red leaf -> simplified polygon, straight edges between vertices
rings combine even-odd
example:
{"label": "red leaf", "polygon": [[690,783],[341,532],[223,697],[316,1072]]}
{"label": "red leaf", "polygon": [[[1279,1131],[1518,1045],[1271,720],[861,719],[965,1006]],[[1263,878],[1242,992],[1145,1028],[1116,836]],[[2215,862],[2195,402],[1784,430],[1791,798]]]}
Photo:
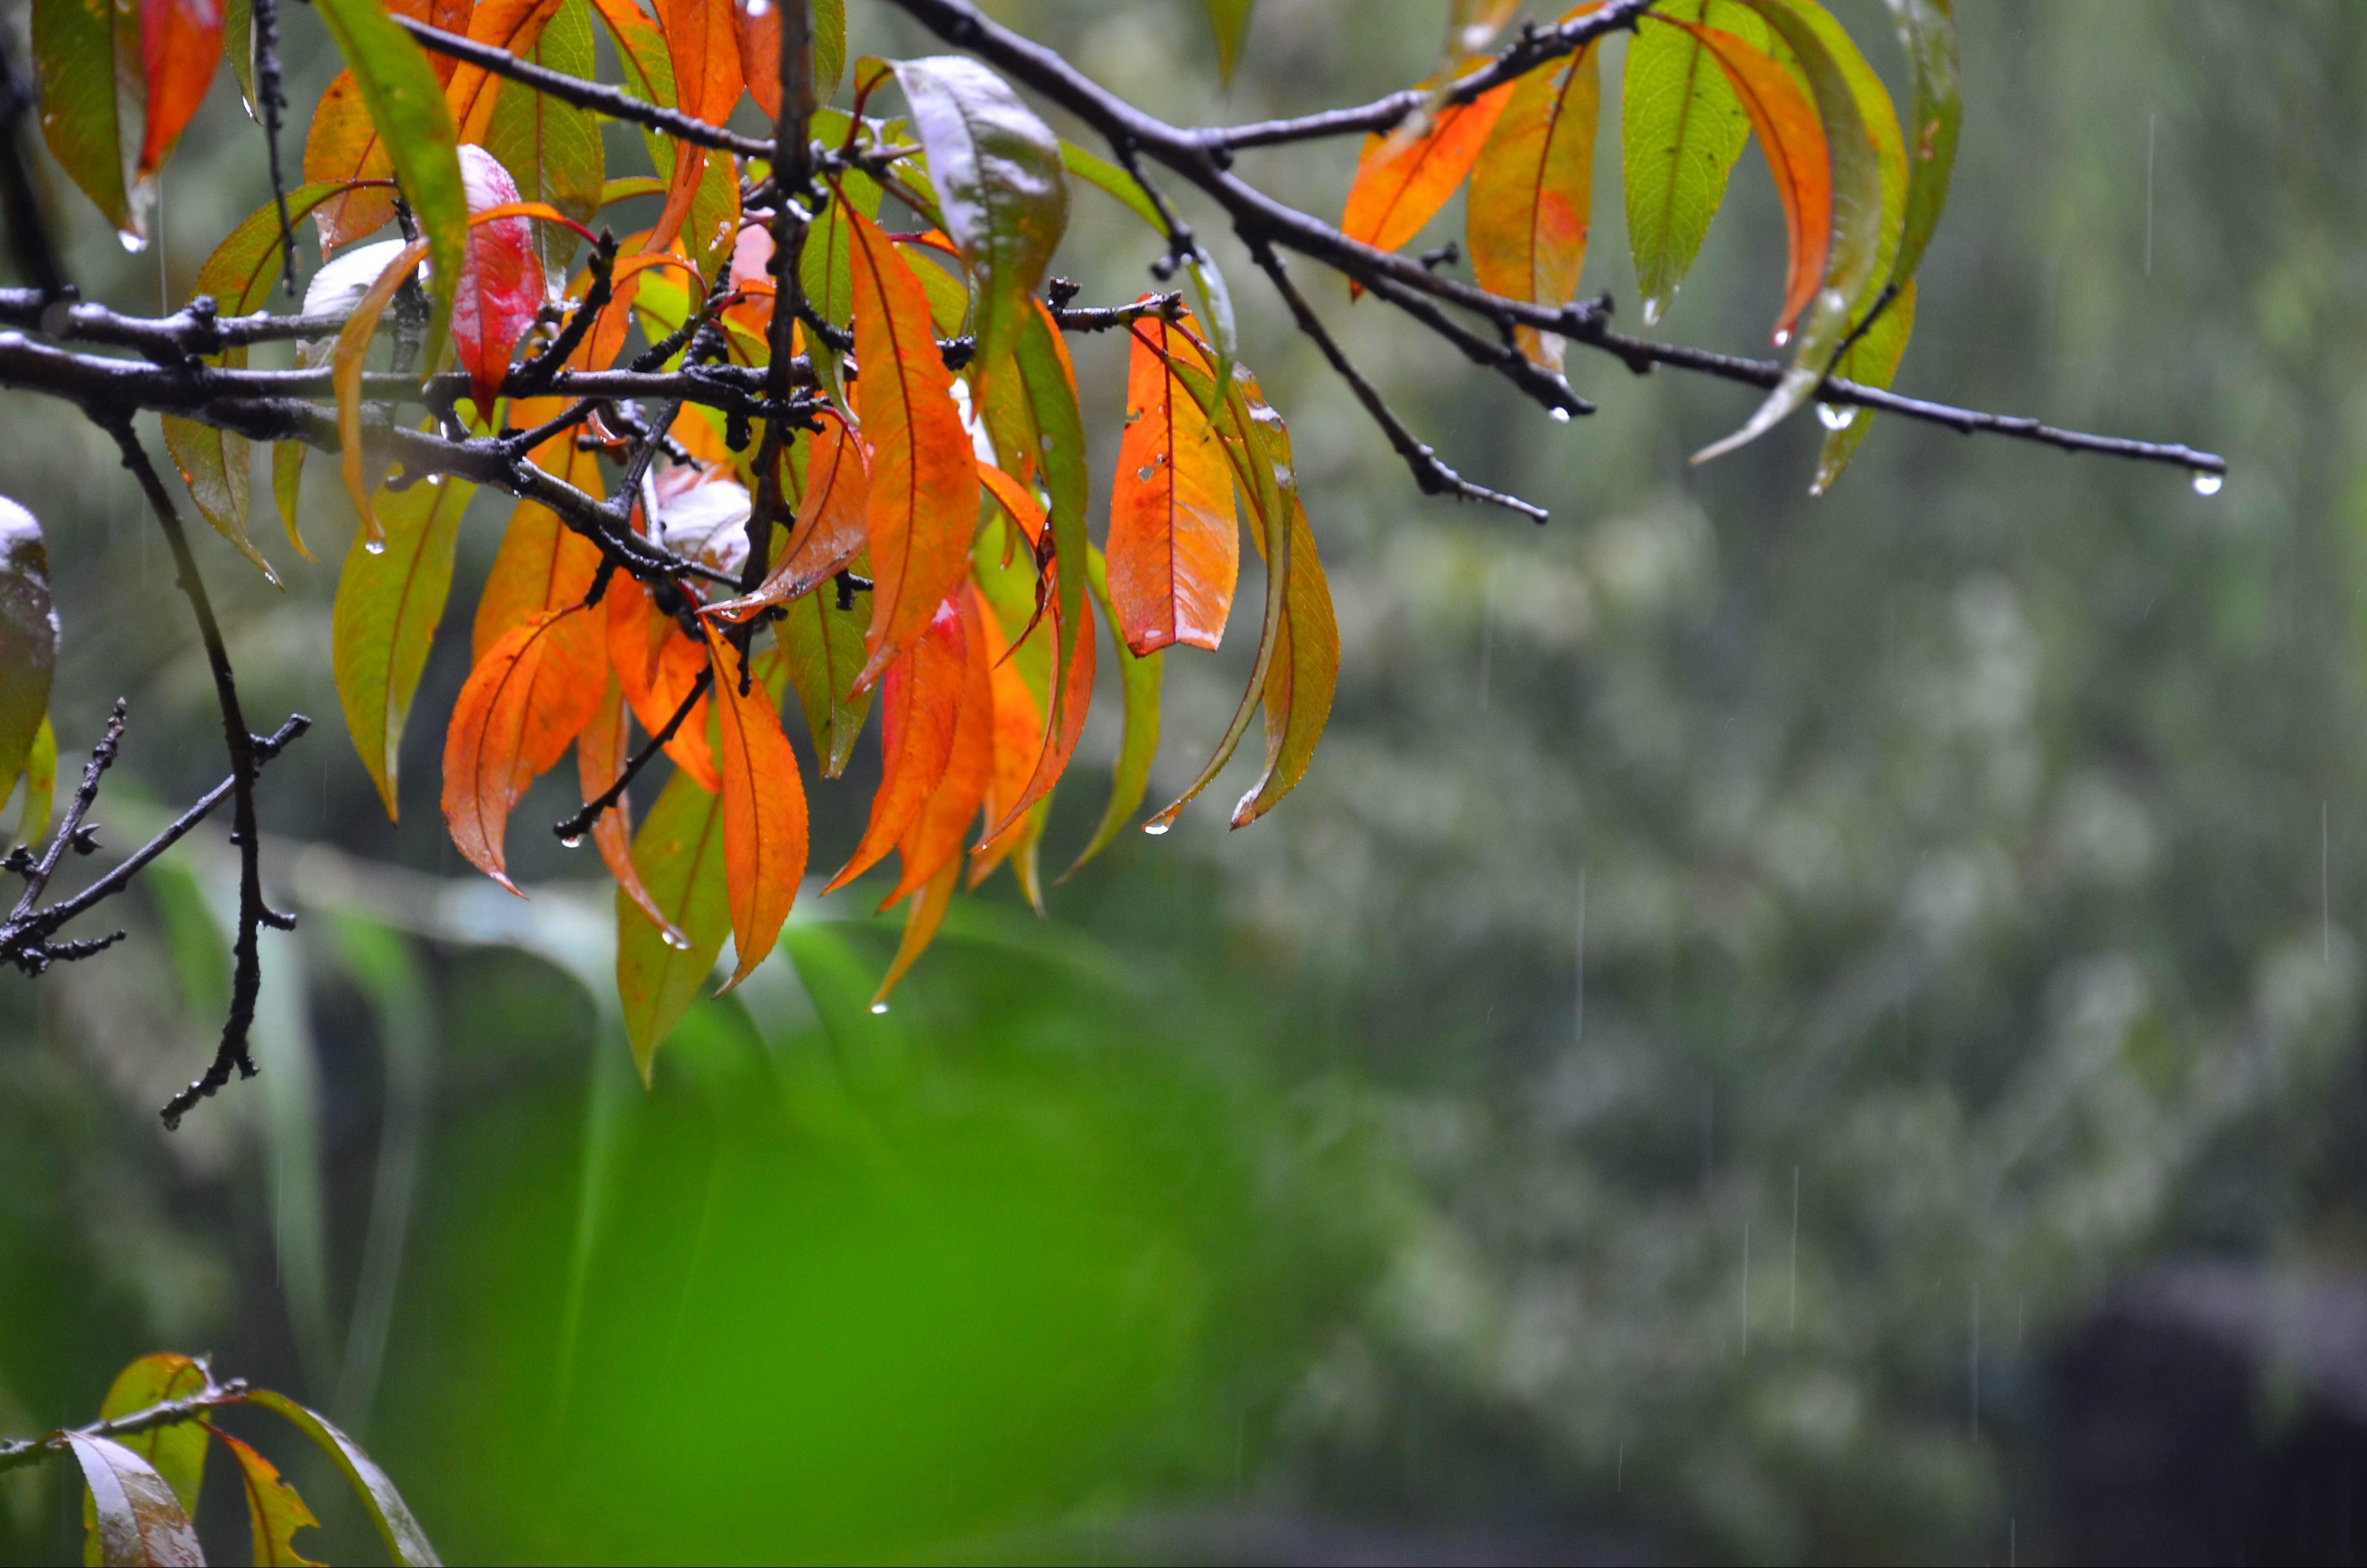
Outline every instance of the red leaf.
{"label": "red leaf", "polygon": [[861,369],[862,432],[871,449],[866,523],[874,581],[872,622],[866,639],[870,657],[857,685],[868,686],[929,626],[939,607],[965,581],[978,514],[976,465],[969,435],[952,399],[952,378],[939,356],[925,290],[886,235],[855,206],[847,203],[855,354]]}
{"label": "red leaf", "polygon": [[[560,726],[549,712],[537,712],[531,703],[540,665],[560,639],[556,629],[590,620],[578,610],[570,609],[544,615],[504,634],[477,665],[461,690],[447,732],[444,762],[443,809],[453,843],[470,862],[513,892],[517,891],[505,871],[504,837],[509,812],[536,776],[548,767],[591,717],[588,709],[554,745],[551,737]],[[595,691],[589,701],[595,710],[600,695]]]}
{"label": "red leaf", "polygon": [[223,21],[221,0],[142,0],[140,7],[142,59],[147,85],[146,119],[137,176],[150,178],[169,155],[184,127],[202,102],[222,53]]}
{"label": "red leaf", "polygon": [[1106,560],[1113,608],[1128,648],[1139,657],[1178,642],[1211,650],[1217,648],[1229,611],[1239,573],[1240,541],[1232,481],[1220,441],[1197,400],[1180,380],[1172,358],[1211,379],[1214,373],[1187,334],[1155,317],[1133,324],[1127,406],[1113,493]]}
{"label": "red leaf", "polygon": [[924,802],[943,778],[952,750],[968,657],[967,635],[957,600],[944,600],[923,634],[905,656],[889,665],[881,683],[881,781],[874,796],[866,831],[855,854],[824,891],[835,891],[868,869],[899,843]]}
{"label": "red leaf", "polygon": [[1473,167],[1514,86],[1507,83],[1467,104],[1442,107],[1418,134],[1400,131],[1367,137],[1340,227],[1350,237],[1392,252],[1417,234],[1454,194]]}
{"label": "red leaf", "polygon": [[742,655],[709,624],[706,634],[720,721],[726,881],[738,961],[730,985],[745,978],[770,952],[798,891],[808,857],[808,812],[797,759],[785,735],[772,695],[763,681],[752,679],[742,694]]}
{"label": "red leaf", "polygon": [[880,906],[884,909],[931,882],[950,864],[958,863],[969,829],[979,815],[993,778],[995,761],[995,705],[991,657],[985,623],[993,613],[974,586],[968,586],[957,600],[966,657],[950,752],[941,778],[897,844],[902,872],[899,884]]}
{"label": "red leaf", "polygon": [[[517,342],[530,327],[545,296],[544,276],[529,218],[500,217],[471,226],[455,295],[453,327],[460,365],[470,375],[480,421],[490,422],[494,400]],[[459,150],[463,183],[471,214],[519,202],[519,192],[509,173],[480,145],[462,145]]]}
{"label": "red leaf", "polygon": [[[611,671],[600,707],[576,741],[580,789],[586,802],[597,798],[616,784],[631,755],[630,728],[626,722],[622,693]],[[632,858],[629,796],[621,796],[614,807],[597,816],[592,836],[604,862],[626,896],[647,915],[677,950],[689,947],[689,938],[668,918],[649,892]]]}

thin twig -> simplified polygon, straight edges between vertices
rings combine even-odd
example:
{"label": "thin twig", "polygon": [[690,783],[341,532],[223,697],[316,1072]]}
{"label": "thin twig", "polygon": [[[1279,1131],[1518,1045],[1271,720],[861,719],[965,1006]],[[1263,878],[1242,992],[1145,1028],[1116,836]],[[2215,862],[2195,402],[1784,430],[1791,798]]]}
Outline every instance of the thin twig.
{"label": "thin twig", "polygon": [[[268,152],[268,169],[280,230],[283,284],[289,299],[300,298],[293,236],[281,156],[280,135],[286,103],[279,56],[277,0],[252,0],[253,69]],[[247,40],[229,40],[228,47],[245,48]]]}
{"label": "thin twig", "polygon": [[210,1383],[198,1392],[69,1431],[59,1429],[39,1437],[0,1443],[0,1472],[71,1450],[71,1437],[119,1439],[163,1427],[203,1419],[211,1411],[245,1402],[250,1387],[242,1378],[220,1384]]}
{"label": "thin twig", "polygon": [[1251,255],[1290,310],[1301,331],[1313,340],[1411,470],[1417,486],[1427,494],[1447,494],[1504,507],[1541,524],[1548,519],[1548,511],[1519,498],[1489,490],[1466,480],[1438,458],[1433,449],[1414,437],[1370,382],[1352,362],[1288,276],[1285,267],[1268,244],[1252,244]]}
{"label": "thin twig", "polygon": [[712,686],[712,665],[701,668],[686,696],[665,724],[627,764],[613,785],[594,800],[584,803],[579,812],[553,826],[554,835],[564,843],[578,843],[602,813],[619,803],[633,781],[675,735],[694,708]]}

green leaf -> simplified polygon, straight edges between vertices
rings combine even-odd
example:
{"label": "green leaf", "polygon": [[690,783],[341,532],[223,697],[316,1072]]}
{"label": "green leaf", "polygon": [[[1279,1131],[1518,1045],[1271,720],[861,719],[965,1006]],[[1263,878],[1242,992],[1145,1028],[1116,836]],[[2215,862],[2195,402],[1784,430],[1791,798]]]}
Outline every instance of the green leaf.
{"label": "green leaf", "polygon": [[[1831,374],[1877,390],[1890,387],[1912,332],[1918,284],[1910,278],[1879,317],[1835,362]],[[1846,411],[1852,417],[1842,428],[1827,432],[1810,494],[1822,494],[1832,487],[1863,440],[1875,415],[1870,408],[1852,407]]]}
{"label": "green leaf", "polygon": [[259,120],[260,114],[254,77],[252,0],[224,0],[222,47],[240,91],[243,106],[251,120]]}
{"label": "green leaf", "polygon": [[1217,42],[1221,82],[1229,85],[1236,69],[1251,22],[1255,0],[1206,0],[1206,6]]}
{"label": "green leaf", "polygon": [[1121,166],[1063,140],[1061,146],[1062,162],[1068,172],[1099,188],[1127,208],[1164,239],[1167,230],[1157,210],[1138,180]]}
{"label": "green leaf", "polygon": [[1781,381],[1739,431],[1693,455],[1697,465],[1726,454],[1756,438],[1807,401],[1822,380],[1856,318],[1853,310],[1874,278],[1884,227],[1880,160],[1844,69],[1802,12],[1802,0],[1748,0],[1794,53],[1811,88],[1829,143],[1832,178],[1832,233],[1826,278],[1796,332],[1793,359]]}
{"label": "green leaf", "polygon": [[440,1564],[440,1559],[390,1479],[360,1447],[321,1415],[271,1391],[255,1391],[247,1396],[248,1403],[274,1411],[288,1420],[325,1452],[344,1474],[379,1531],[394,1562],[412,1568]]}
{"label": "green leaf", "polygon": [[1018,338],[1030,297],[1041,282],[1068,222],[1069,199],[1059,139],[999,75],[975,61],[955,55],[899,62],[894,67],[926,156],[948,233],[970,266],[977,294],[974,325],[978,363],[991,371]]}
{"label": "green leaf", "polygon": [[15,502],[0,496],[0,801],[23,769],[37,735],[44,724],[60,643],[60,630],[49,581],[45,542],[34,516]]}
{"label": "green leaf", "polygon": [[[1731,169],[1750,134],[1750,122],[1732,86],[1704,45],[1681,27],[1648,25],[1638,29],[1628,45],[1622,97],[1622,159],[1629,237],[1645,324],[1655,324],[1671,303],[1723,199]],[[1738,0],[1668,0],[1653,13],[1675,21],[1714,26],[1764,49],[1767,28]]]}
{"label": "green leaf", "polygon": [[[1015,362],[1037,437],[1041,472],[1050,505],[1047,511],[1057,568],[1059,641],[1056,672],[1069,671],[1074,662],[1076,639],[1084,628],[1082,604],[1090,574],[1086,512],[1091,489],[1086,442],[1073,371],[1060,334],[1043,307],[1031,302],[1021,325]],[[1051,682],[1052,704],[1048,733],[1060,733],[1066,675],[1056,673]]]}
{"label": "green leaf", "polygon": [[[800,282],[806,301],[821,318],[843,329],[850,327],[852,317],[852,277],[848,247],[851,230],[842,201],[833,196],[808,238],[799,258]],[[864,215],[877,217],[882,194],[878,184],[857,170],[847,170],[838,180],[835,190]],[[811,361],[825,388],[842,402],[840,368],[844,357],[833,347],[816,339],[810,343]]]}
{"label": "green leaf", "polygon": [[[1232,301],[1222,274],[1205,247],[1199,247],[1184,264],[1197,297],[1197,317],[1209,335],[1212,349],[1213,395],[1223,396],[1223,390],[1231,386],[1239,361],[1239,328]],[[1204,404],[1204,411],[1215,415],[1214,405]]]}
{"label": "green leaf", "polygon": [[[873,700],[876,688],[852,689],[866,662],[864,636],[871,610],[862,600],[841,611],[835,586],[826,582],[817,589],[787,603],[785,619],[776,623],[775,635],[787,656],[788,676],[806,716],[824,778],[839,778],[844,771]],[[850,569],[866,575],[866,562],[859,557]]]}
{"label": "green leaf", "polygon": [[[280,579],[248,534],[252,442],[246,437],[176,415],[162,418],[165,444],[200,514],[277,586]],[[277,205],[267,203],[241,222],[210,256],[191,288],[191,296],[210,295],[224,317],[261,311],[281,275],[281,232]],[[349,187],[340,182],[315,182],[287,194],[290,227]],[[243,345],[207,358],[207,364],[242,370],[248,363],[248,350]],[[310,558],[295,530],[292,507],[287,511],[291,540]]]}
{"label": "green leaf", "polygon": [[137,238],[145,234],[144,210],[136,210],[129,193],[138,138],[126,125],[118,83],[137,84],[142,76],[138,11],[115,0],[34,0],[30,33],[43,137],[56,161],[119,233]]}
{"label": "green leaf", "polygon": [[1902,285],[1913,278],[1945,205],[1959,139],[1962,108],[1959,83],[1957,38],[1951,0],[1887,0],[1908,56],[1913,88],[1907,139],[1908,173],[1904,231],[1891,278]]}
{"label": "green leaf", "polygon": [[204,1561],[194,1528],[173,1490],[143,1459],[119,1442],[69,1432],[68,1439],[87,1483],[91,1526],[85,1562],[108,1565],[202,1564]]}
{"label": "green leaf", "polygon": [[655,1051],[702,993],[711,974],[730,924],[725,873],[723,812],[720,794],[708,794],[686,771],[675,771],[634,840],[633,859],[652,899],[691,943],[686,950],[666,942],[656,925],[620,890],[617,896],[617,980],[627,1029],[643,1083],[650,1083]]}
{"label": "green leaf", "polygon": [[812,62],[816,103],[826,103],[834,94],[845,66],[847,43],[844,0],[814,0],[811,8],[812,40]]}
{"label": "green leaf", "polygon": [[[605,171],[602,134],[597,118],[589,111],[541,93],[505,90],[497,97],[486,136],[486,149],[511,173],[523,200],[545,202],[587,227],[594,222],[602,202]],[[548,68],[587,80],[595,74],[594,32],[588,0],[566,0],[549,19],[527,58]],[[532,225],[548,276],[564,278],[581,242],[565,225],[545,222]]]}
{"label": "green leaf", "polygon": [[50,720],[43,718],[23,768],[24,794],[15,837],[17,843],[28,845],[39,842],[47,833],[52,809],[57,761],[56,740]]}
{"label": "green leaf", "polygon": [[1115,840],[1145,797],[1160,736],[1160,699],[1164,653],[1137,657],[1127,645],[1109,594],[1103,551],[1093,547],[1089,555],[1092,587],[1116,646],[1123,696],[1123,731],[1118,758],[1114,771],[1111,800],[1092,839],[1060,881],[1064,881]]}
{"label": "green leaf", "polygon": [[315,0],[314,9],[327,26],[353,74],[370,118],[390,154],[397,180],[428,241],[432,266],[430,326],[431,361],[448,341],[454,293],[465,262],[469,211],[457,153],[457,133],[438,80],[418,44],[373,0]]}
{"label": "green leaf", "polygon": [[400,747],[408,711],[445,608],[453,572],[459,522],[475,486],[455,477],[439,483],[421,483],[397,494],[381,490],[372,503],[385,532],[384,550],[373,553],[357,529],[343,569],[333,611],[333,672],[352,739],[392,820],[398,817]]}
{"label": "green leaf", "polygon": [[298,520],[305,460],[309,449],[304,443],[297,441],[274,442],[272,453],[272,483],[275,503],[291,540],[302,551]]}
{"label": "green leaf", "polygon": [[[142,1357],[126,1367],[113,1382],[98,1413],[101,1420],[111,1420],[202,1392],[210,1382],[202,1366],[187,1357],[168,1352]],[[195,1513],[210,1436],[202,1424],[194,1421],[158,1427],[116,1440],[150,1464],[169,1485],[186,1512]]]}

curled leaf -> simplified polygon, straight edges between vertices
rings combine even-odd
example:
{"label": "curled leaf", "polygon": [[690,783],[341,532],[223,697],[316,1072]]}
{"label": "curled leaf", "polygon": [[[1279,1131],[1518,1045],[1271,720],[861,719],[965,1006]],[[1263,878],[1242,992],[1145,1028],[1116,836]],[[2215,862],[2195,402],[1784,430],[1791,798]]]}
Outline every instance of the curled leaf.
{"label": "curled leaf", "polygon": [[395,1487],[383,1471],[357,1443],[324,1418],[278,1393],[257,1390],[246,1396],[249,1403],[271,1410],[287,1419],[325,1452],[347,1480],[380,1535],[393,1561],[404,1568],[436,1568],[440,1560]]}
{"label": "curled leaf", "polygon": [[[111,1420],[203,1392],[212,1382],[204,1367],[193,1358],[175,1353],[157,1353],[139,1358],[119,1372],[98,1412],[102,1420]],[[171,1487],[184,1512],[195,1514],[209,1446],[208,1428],[199,1422],[171,1424],[115,1439],[151,1465]]]}
{"label": "curled leaf", "polygon": [[1913,278],[1945,204],[1957,148],[1962,114],[1956,32],[1952,0],[1887,0],[1907,53],[1913,88],[1906,141],[1908,178],[1903,233],[1892,278],[1902,286]]}
{"label": "curled leaf", "polygon": [[469,374],[480,422],[491,422],[494,402],[516,345],[531,326],[547,291],[531,222],[524,216],[488,216],[496,210],[519,205],[520,194],[509,173],[481,146],[467,143],[458,150],[471,218],[463,267],[454,293],[453,331],[460,367]]}
{"label": "curled leaf", "polygon": [[453,843],[471,863],[511,892],[519,891],[506,874],[504,843],[507,816],[534,778],[549,767],[595,713],[605,685],[583,691],[543,693],[536,679],[543,661],[557,650],[567,658],[571,642],[587,642],[592,619],[578,608],[544,615],[504,634],[479,662],[460,691],[447,734],[444,760],[443,809]]}
{"label": "curled leaf", "polygon": [[173,1490],[148,1462],[117,1441],[70,1432],[67,1438],[85,1476],[94,1510],[92,1560],[107,1565],[203,1564],[204,1559],[193,1528]]}
{"label": "curled leaf", "polygon": [[318,1528],[319,1522],[296,1490],[282,1479],[276,1466],[255,1449],[230,1434],[217,1431],[238,1464],[250,1519],[255,1568],[324,1568],[323,1564],[303,1556],[293,1545],[293,1535],[299,1528]]}

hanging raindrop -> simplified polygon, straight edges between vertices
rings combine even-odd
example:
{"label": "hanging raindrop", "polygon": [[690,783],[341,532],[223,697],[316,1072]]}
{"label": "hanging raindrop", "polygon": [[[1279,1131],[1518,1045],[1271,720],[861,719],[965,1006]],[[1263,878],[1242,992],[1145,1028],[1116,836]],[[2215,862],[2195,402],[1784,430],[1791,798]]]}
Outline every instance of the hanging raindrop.
{"label": "hanging raindrop", "polygon": [[2223,473],[2198,470],[2192,473],[2191,485],[2195,494],[2202,496],[2213,496],[2219,493],[2224,484],[2225,477]]}
{"label": "hanging raindrop", "polygon": [[1829,430],[1838,432],[1848,428],[1857,416],[1858,409],[1849,406],[1840,406],[1821,402],[1817,404],[1817,411],[1819,421]]}
{"label": "hanging raindrop", "polygon": [[687,951],[692,949],[693,944],[687,937],[670,930],[661,931],[661,940],[669,948],[678,951]]}
{"label": "hanging raindrop", "polygon": [[1143,833],[1155,836],[1164,835],[1170,832],[1173,823],[1169,819],[1156,819],[1144,824]]}
{"label": "hanging raindrop", "polygon": [[1571,422],[1572,415],[1567,407],[1556,406],[1549,410],[1550,416],[1555,422],[1565,425]]}
{"label": "hanging raindrop", "polygon": [[561,836],[560,841],[561,846],[572,850],[580,848],[584,841],[581,834],[572,834]]}
{"label": "hanging raindrop", "polygon": [[889,1012],[889,1005],[885,999],[872,1004],[869,1010],[873,1016],[884,1016]]}
{"label": "hanging raindrop", "polygon": [[147,237],[129,229],[122,229],[118,232],[118,239],[127,254],[139,255],[146,249],[148,243]]}
{"label": "hanging raindrop", "polygon": [[1658,324],[1666,307],[1666,301],[1658,297],[1648,297],[1641,303],[1641,319],[1647,327]]}
{"label": "hanging raindrop", "polygon": [[362,542],[362,547],[366,553],[372,555],[382,555],[388,548],[384,538],[366,538]]}

